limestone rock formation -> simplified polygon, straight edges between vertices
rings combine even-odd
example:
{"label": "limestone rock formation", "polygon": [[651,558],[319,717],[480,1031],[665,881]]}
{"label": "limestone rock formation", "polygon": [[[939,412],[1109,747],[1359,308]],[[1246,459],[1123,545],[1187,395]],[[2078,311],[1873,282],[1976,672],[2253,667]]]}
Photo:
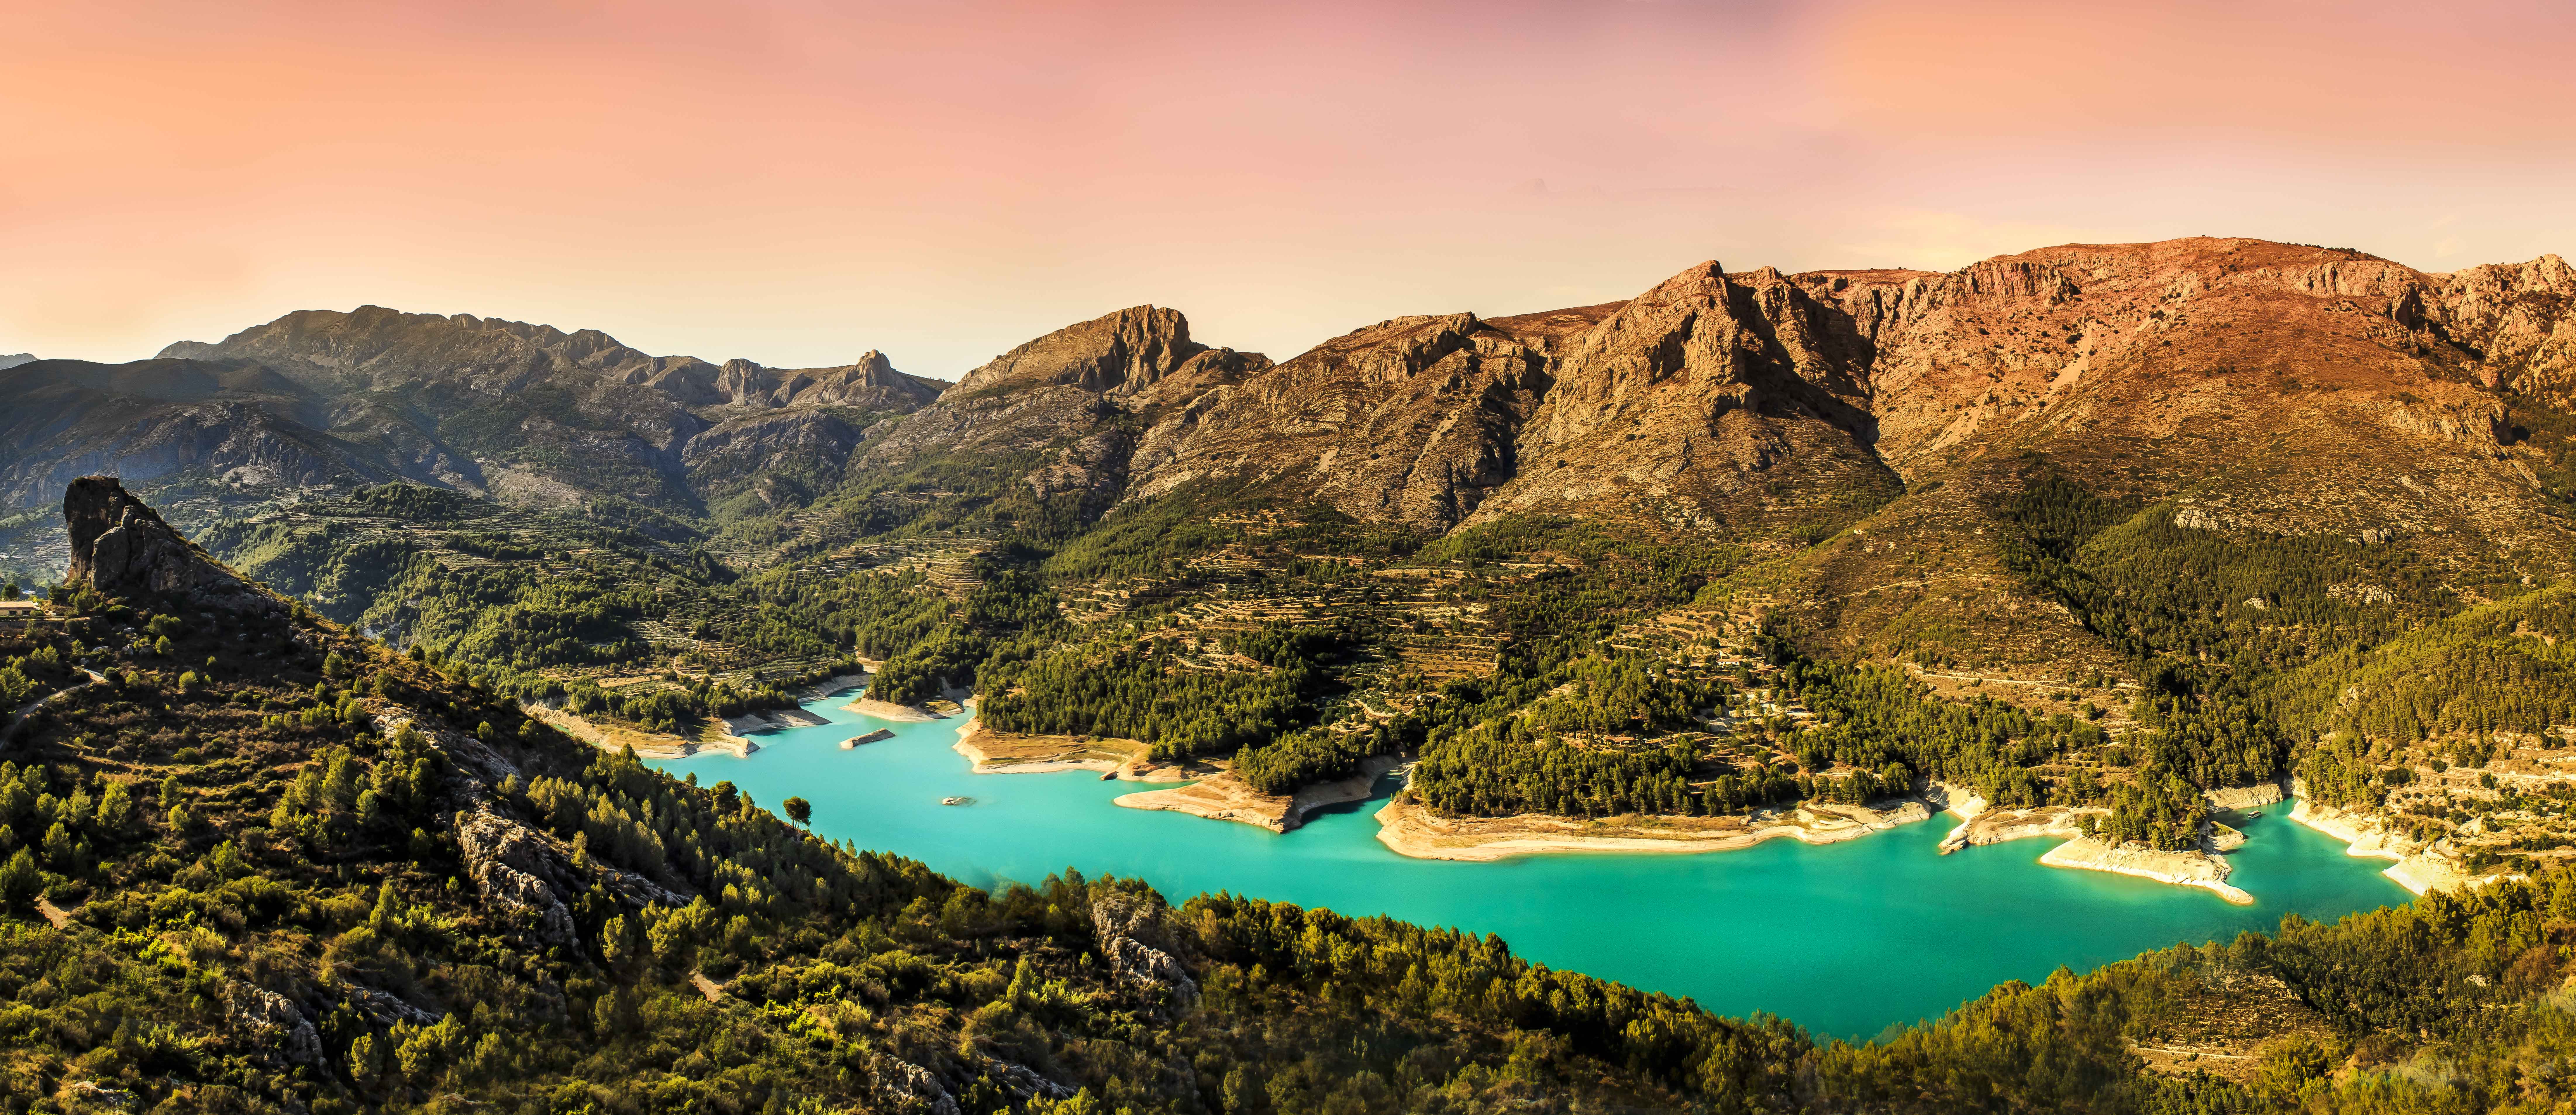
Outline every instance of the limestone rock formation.
{"label": "limestone rock formation", "polygon": [[1169,991],[1183,1005],[1196,1000],[1197,986],[1171,951],[1172,943],[1163,925],[1163,906],[1156,900],[1122,891],[1097,896],[1092,903],[1093,925],[1102,950],[1117,977],[1145,988]]}
{"label": "limestone rock formation", "polygon": [[711,386],[716,400],[729,405],[763,409],[817,406],[833,406],[908,413],[937,399],[943,384],[898,372],[885,355],[872,349],[851,365],[800,369],[771,369],[747,360],[730,360],[722,366]]}
{"label": "limestone rock formation", "polygon": [[1485,510],[1485,518],[1512,511],[1642,511],[1672,526],[1761,530],[1784,517],[1762,489],[1778,485],[1891,497],[1899,486],[1871,451],[1876,428],[1867,411],[1866,352],[1846,333],[1828,328],[1814,299],[1769,268],[1737,278],[1710,261],[1668,279],[1568,342],[1542,412],[1521,435],[1523,459],[1532,464]]}
{"label": "limestone rock formation", "polygon": [[166,524],[153,509],[127,492],[116,477],[86,477],[73,481],[65,491],[63,510],[71,545],[71,563],[65,582],[88,585],[109,596],[149,594],[189,594],[204,604],[241,608],[274,608],[273,600],[249,587]]}
{"label": "limestone rock formation", "polygon": [[1136,440],[1129,416],[1151,416],[1270,367],[1266,357],[1201,345],[1191,339],[1186,319],[1176,311],[1143,305],[1070,326],[1022,345],[967,374],[933,404],[907,418],[864,454],[863,467],[897,471],[945,455],[970,453],[1025,461],[1031,494],[1041,500],[1071,493],[1085,512],[1096,513],[1125,496]]}
{"label": "limestone rock formation", "polygon": [[552,848],[524,824],[494,811],[487,802],[458,813],[455,831],[468,871],[484,901],[502,909],[528,913],[535,919],[537,936],[548,944],[572,946],[580,939],[570,912],[551,881],[565,872]]}
{"label": "limestone rock formation", "polygon": [[2554,253],[2522,264],[2482,265],[2441,277],[2440,289],[2425,297],[2427,323],[2442,337],[2477,359],[2487,387],[2506,387],[2551,399],[2561,407],[2576,405],[2576,269]]}
{"label": "limestone rock formation", "polygon": [[1358,517],[1444,529],[1460,520],[1517,471],[1513,435],[1547,388],[1547,328],[1512,329],[1465,313],[1395,319],[1335,338],[1279,367],[1218,386],[1170,409],[1145,433],[1137,454],[1141,495],[1159,494],[1194,480],[1263,483],[1292,488]]}
{"label": "limestone rock formation", "polygon": [[324,1048],[316,1027],[292,1001],[274,992],[247,983],[233,982],[225,984],[223,994],[226,1023],[249,1047],[265,1057],[288,1064],[321,1069],[324,1064]]}

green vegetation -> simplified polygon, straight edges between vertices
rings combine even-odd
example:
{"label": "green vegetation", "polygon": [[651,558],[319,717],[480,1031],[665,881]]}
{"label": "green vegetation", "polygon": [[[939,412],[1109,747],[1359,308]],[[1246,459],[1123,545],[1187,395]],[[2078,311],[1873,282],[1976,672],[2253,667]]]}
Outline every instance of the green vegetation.
{"label": "green vegetation", "polygon": [[[2301,769],[2333,804],[2373,801],[2374,771],[2353,765],[2354,753],[2311,746],[2326,732],[2349,729],[2413,742],[2432,730],[2487,730],[2507,722],[2537,726],[2566,705],[2567,687],[2554,671],[2497,642],[2492,624],[2473,632],[2445,620],[2471,592],[2510,597],[2528,591],[2499,564],[2464,567],[2437,559],[2415,546],[2320,535],[2278,536],[2190,527],[2173,505],[2139,506],[2098,497],[2042,463],[1999,511],[2020,531],[2001,547],[2008,566],[2131,659],[2142,686],[2133,714],[2143,730],[2133,741],[2141,759],[2136,791],[2114,795],[2111,831],[2165,833],[2172,815],[2158,807],[2169,775],[2195,787],[2242,785]],[[2359,708],[2345,707],[2341,695],[2356,685],[2367,694]],[[2412,632],[2430,623],[2446,635]]]}
{"label": "green vegetation", "polygon": [[[1033,888],[969,889],[901,860],[819,841],[723,784],[699,788],[554,735],[457,666],[396,655],[309,618],[201,620],[188,603],[90,600],[91,615],[1,649],[15,666],[60,681],[66,656],[104,657],[102,634],[137,629],[111,682],[67,696],[0,767],[0,1106],[7,1110],[676,1112],[958,1110],[1019,1115],[1584,1111],[2504,1112],[2563,1105],[2576,1025],[2554,994],[2570,970],[2576,872],[2316,925],[2289,918],[2277,937],[2170,950],[2033,986],[2010,984],[1944,1018],[1862,1045],[1817,1042],[1778,1019],[1719,1019],[1684,1002],[1526,963],[1497,940],[1218,894],[1172,909],[1135,884],[1062,875]],[[1789,659],[1777,674],[1819,714],[1789,733],[1818,766],[1872,748],[1954,774],[2081,730],[1986,706],[1938,706],[1888,673]],[[1511,707],[1577,734],[1666,720],[1719,692],[1606,655],[1573,660]],[[2183,1039],[2231,1016],[2261,1020],[2259,1060],[2230,1075],[2142,1073],[2135,1049]],[[1311,634],[1287,627],[1240,639],[1246,657],[1284,662],[1314,650]],[[2187,783],[2173,777],[2135,788],[2139,814],[2195,808]],[[1514,698],[1508,684],[1453,687],[1459,706]],[[1367,746],[1398,746],[1389,724]]]}
{"label": "green vegetation", "polygon": [[1051,654],[1007,674],[1011,688],[987,697],[980,712],[987,722],[1004,731],[1133,738],[1153,744],[1154,759],[1174,760],[1257,747],[1299,722],[1325,676],[1322,663],[1340,642],[1333,632],[1276,625],[1246,633],[1236,640],[1233,652],[1250,662],[1246,668],[1185,668],[1169,639],[1151,639],[1112,649],[1096,660],[1079,650]]}

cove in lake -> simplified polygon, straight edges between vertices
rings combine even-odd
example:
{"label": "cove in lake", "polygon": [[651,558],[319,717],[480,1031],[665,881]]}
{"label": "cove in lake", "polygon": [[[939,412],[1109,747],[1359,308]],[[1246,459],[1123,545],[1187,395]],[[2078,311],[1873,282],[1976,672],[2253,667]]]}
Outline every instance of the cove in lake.
{"label": "cove in lake", "polygon": [[[951,746],[967,719],[895,724],[845,710],[849,693],[804,705],[831,724],[758,733],[759,752],[648,761],[674,775],[731,781],[768,808],[793,794],[811,800],[815,833],[912,858],[968,884],[1033,883],[1065,868],[1146,880],[1175,903],[1214,890],[1498,936],[1531,961],[1684,997],[1720,1014],[1778,1013],[1824,1036],[1858,1038],[1942,1013],[2010,978],[2038,982],[2061,964],[2082,970],[2176,943],[2231,939],[2244,929],[2271,930],[2287,912],[2326,921],[2413,897],[2377,873],[2385,863],[2345,856],[2342,844],[2288,820],[2286,801],[2241,824],[2249,841],[2232,855],[2234,883],[2256,896],[2256,906],[2233,907],[2210,892],[2098,872],[2049,868],[2035,862],[2055,841],[2036,839],[1937,855],[1950,816],[1824,847],[1773,839],[1750,849],[1694,855],[1554,854],[1477,864],[1398,857],[1375,840],[1377,801],[1330,808],[1287,835],[1178,813],[1115,808],[1110,800],[1139,786],[1099,779],[1095,772],[977,775]],[[838,742],[882,726],[894,737],[844,750]],[[972,806],[942,806],[949,796],[973,797]]]}

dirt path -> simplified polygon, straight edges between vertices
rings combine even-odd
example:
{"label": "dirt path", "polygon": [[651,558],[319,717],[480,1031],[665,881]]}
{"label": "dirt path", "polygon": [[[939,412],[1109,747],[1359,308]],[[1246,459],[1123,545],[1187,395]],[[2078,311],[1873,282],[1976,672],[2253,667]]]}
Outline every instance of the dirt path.
{"label": "dirt path", "polygon": [[4,751],[13,742],[26,721],[50,702],[94,685],[104,684],[107,680],[103,674],[82,666],[80,671],[88,675],[89,680],[45,695],[18,708],[5,728],[0,728],[0,751]]}
{"label": "dirt path", "polygon": [[690,983],[711,1003],[719,1001],[724,986],[716,982],[702,972],[694,971],[689,975]]}

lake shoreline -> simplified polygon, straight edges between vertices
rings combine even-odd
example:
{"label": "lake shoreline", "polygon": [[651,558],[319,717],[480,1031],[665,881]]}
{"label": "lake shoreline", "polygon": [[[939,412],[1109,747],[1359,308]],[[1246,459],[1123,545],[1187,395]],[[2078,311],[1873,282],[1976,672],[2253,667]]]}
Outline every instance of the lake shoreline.
{"label": "lake shoreline", "polygon": [[2255,896],[2226,882],[2233,869],[2224,859],[2203,851],[2161,851],[2131,845],[2113,846],[2091,837],[2080,837],[2057,846],[2040,857],[2038,863],[2051,867],[2099,871],[2141,878],[2165,884],[2210,890],[2232,905],[2255,906]]}
{"label": "lake shoreline", "polygon": [[1447,817],[1414,803],[1409,790],[1397,793],[1376,815],[1379,842],[1398,855],[1419,859],[1488,862],[1535,854],[1594,853],[1694,854],[1750,848],[1768,840],[1785,838],[1812,845],[1832,844],[1931,819],[1932,811],[1924,801],[1909,799],[1887,810],[1850,806],[1813,805],[1748,818],[1642,817],[1590,821],[1544,814],[1524,814],[1500,818]]}
{"label": "lake shoreline", "polygon": [[2389,831],[2383,819],[2301,799],[2289,818],[2310,829],[2346,843],[2346,856],[2395,860],[2380,874],[2416,895],[2463,890],[2518,876],[2507,874],[2472,876],[2458,861],[2439,851],[2439,842],[2427,845]]}
{"label": "lake shoreline", "polygon": [[1330,805],[1364,801],[1373,796],[1376,780],[1400,761],[1390,756],[1375,756],[1363,761],[1361,771],[1349,777],[1302,787],[1290,795],[1263,794],[1225,771],[1186,786],[1124,795],[1113,800],[1113,804],[1124,808],[1177,811],[1209,819],[1242,823],[1284,834],[1301,826],[1309,812]]}
{"label": "lake shoreline", "polygon": [[604,751],[616,752],[631,748],[640,759],[682,759],[709,752],[725,753],[742,758],[760,749],[760,744],[732,731],[729,722],[721,721],[713,739],[689,739],[673,734],[642,731],[614,723],[604,724],[546,704],[531,702],[522,704],[523,713],[576,740]]}
{"label": "lake shoreline", "polygon": [[[1880,839],[1813,845],[1781,835],[1734,856],[1646,855],[1632,849],[1588,847],[1589,854],[1519,854],[1486,866],[1397,855],[1378,839],[1380,800],[1315,808],[1286,839],[1258,826],[1105,806],[1130,792],[1168,789],[1102,780],[1096,766],[1058,778],[980,778],[968,774],[971,757],[952,747],[971,720],[885,723],[843,711],[848,694],[805,706],[832,723],[756,736],[764,748],[747,762],[701,751],[692,759],[647,761],[670,774],[729,780],[765,805],[797,794],[812,800],[814,832],[921,863],[975,887],[1031,884],[1069,869],[1150,883],[1177,904],[1192,895],[1225,893],[1500,936],[1533,962],[1613,978],[1736,1014],[1783,1012],[1815,1032],[1863,1038],[1892,1022],[1934,1016],[2009,979],[2039,980],[2062,962],[2082,970],[2108,957],[2233,936],[2292,912],[2324,921],[2409,897],[2372,863],[2343,856],[2344,846],[2267,809],[2235,861],[2234,883],[2258,895],[2251,908],[2105,874],[2049,868],[2034,862],[2045,846],[1946,860],[1935,847],[1960,818],[1897,826]],[[1898,985],[1853,986],[1853,966],[1903,972]],[[970,749],[1009,736],[984,723],[965,739]],[[883,728],[894,737],[843,751],[841,741]],[[1034,743],[1060,754],[1079,737]],[[1377,781],[1379,795],[1399,784],[1399,771]],[[942,806],[950,796],[973,797],[973,806]]]}
{"label": "lake shoreline", "polygon": [[[2039,837],[2061,841],[2035,860],[2051,868],[2097,871],[2209,891],[2233,905],[2253,905],[2254,896],[2228,882],[2233,868],[2219,853],[2241,844],[2242,836],[2222,826],[2219,831],[2235,840],[2210,850],[2162,852],[2137,846],[2112,847],[2083,834],[2081,821],[2109,812],[2099,807],[2061,806],[1997,809],[1967,787],[1931,782],[1917,796],[1871,807],[1808,802],[1742,817],[1627,817],[1593,820],[1538,814],[1496,818],[1447,817],[1422,807],[1404,787],[1373,815],[1378,844],[1402,858],[1489,863],[1537,854],[1699,854],[1747,849],[1778,838],[1825,846],[1952,814],[1961,819],[1938,846],[1939,853]],[[1110,803],[1121,808],[1174,812],[1286,834],[1318,808],[1372,799],[1378,778],[1405,763],[1394,756],[1375,756],[1352,778],[1311,785],[1285,795],[1263,794],[1238,780],[1220,764],[1147,766],[1148,745],[1139,740],[993,732],[976,715],[960,726],[950,748],[977,774],[1031,774],[1093,771],[1106,781],[1189,781],[1186,785],[1120,795]],[[2205,792],[2213,808],[2248,810],[2285,801],[2285,786],[2267,783]],[[843,708],[883,720],[912,724],[947,719],[936,711],[861,698]],[[2391,870],[2388,877],[2420,895],[2417,884]]]}

